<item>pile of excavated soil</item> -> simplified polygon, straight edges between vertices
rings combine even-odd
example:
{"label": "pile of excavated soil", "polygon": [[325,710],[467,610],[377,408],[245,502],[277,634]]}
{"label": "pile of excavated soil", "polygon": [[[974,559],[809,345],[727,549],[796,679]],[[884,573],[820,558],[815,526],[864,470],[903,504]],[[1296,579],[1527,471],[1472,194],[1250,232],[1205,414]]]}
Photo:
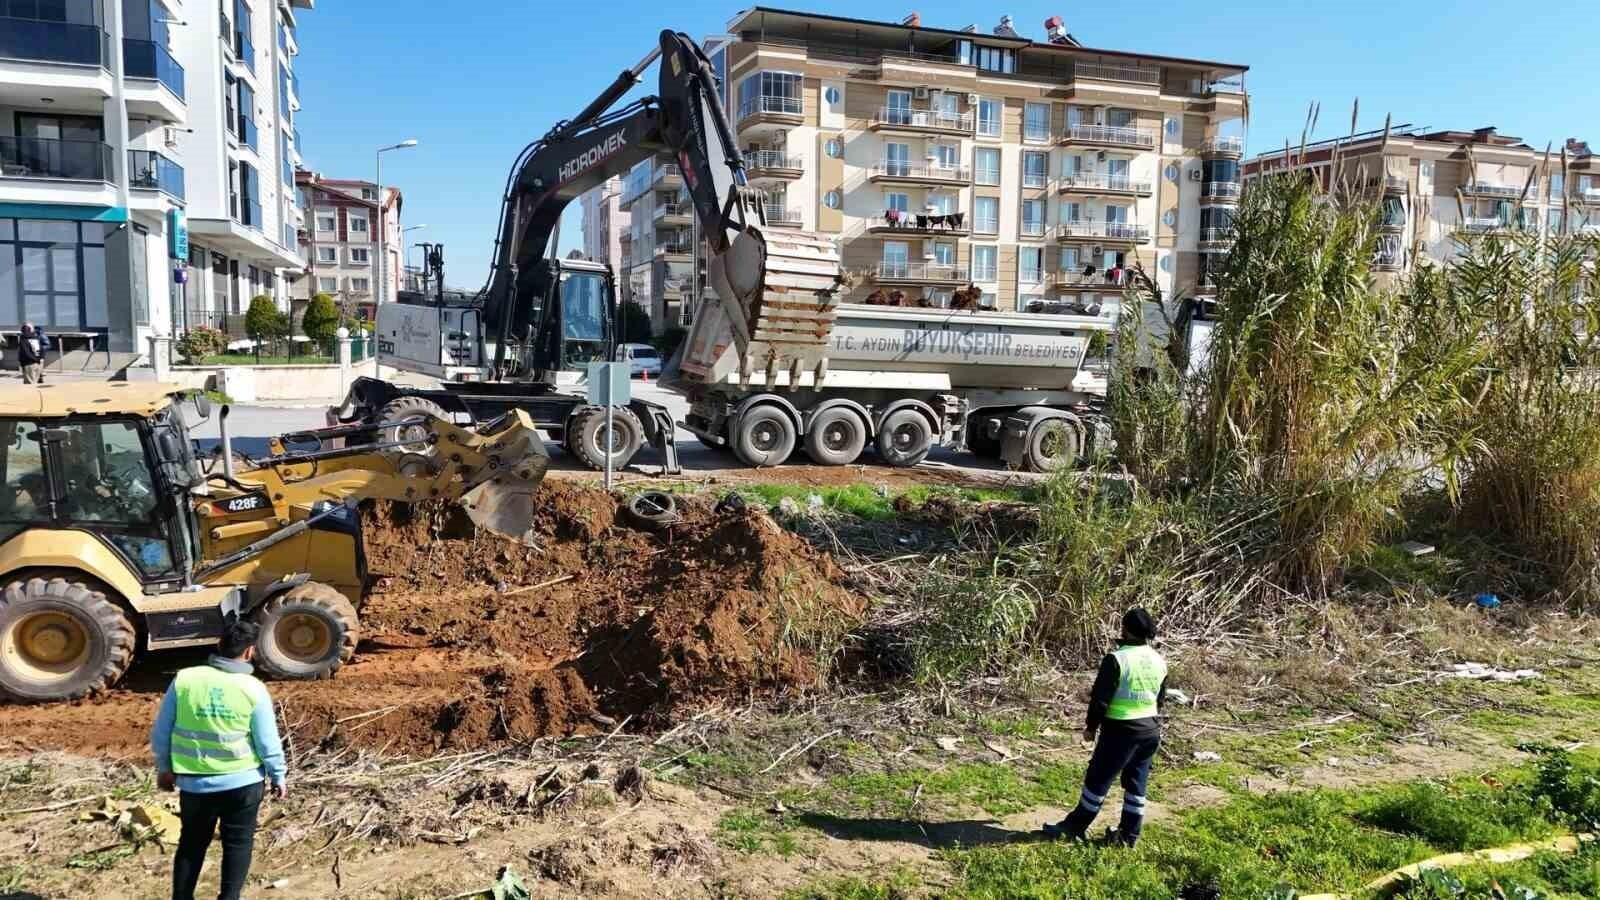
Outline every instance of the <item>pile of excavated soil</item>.
{"label": "pile of excavated soil", "polygon": [[[366,511],[366,548],[376,584],[362,612],[363,640],[356,658],[331,681],[269,684],[291,733],[299,743],[352,744],[406,754],[475,747],[542,736],[657,727],[685,705],[805,689],[819,680],[818,658],[863,612],[860,598],[841,587],[842,576],[831,560],[757,510],[714,511],[710,502],[690,497],[681,504],[682,521],[655,535],[636,530],[618,521],[616,501],[601,490],[549,479],[538,494],[534,547],[475,530],[455,506],[382,506]],[[171,669],[189,661],[154,655],[139,662],[126,687],[78,704],[0,707],[0,746],[51,747],[114,753],[139,749]]]}

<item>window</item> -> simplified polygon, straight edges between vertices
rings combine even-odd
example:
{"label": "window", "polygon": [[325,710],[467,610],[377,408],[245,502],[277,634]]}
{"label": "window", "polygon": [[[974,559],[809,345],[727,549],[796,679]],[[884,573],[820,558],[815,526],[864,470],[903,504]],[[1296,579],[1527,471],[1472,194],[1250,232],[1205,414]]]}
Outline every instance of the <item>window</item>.
{"label": "window", "polygon": [[836,210],[840,208],[842,204],[842,195],[839,190],[834,189],[828,191],[824,196],[824,203],[827,208]]}
{"label": "window", "polygon": [[318,280],[318,288],[320,292],[331,294],[337,292],[338,288],[338,279],[335,277],[320,277]]}
{"label": "window", "polygon": [[355,233],[366,233],[368,230],[368,219],[364,216],[350,215],[348,219],[348,227],[350,232]]}
{"label": "window", "polygon": [[886,192],[884,196],[885,206],[885,211],[894,210],[903,213],[909,212],[909,197],[906,193],[900,192]]}
{"label": "window", "polygon": [[934,163],[937,167],[947,169],[959,169],[960,151],[959,146],[948,144],[934,144],[932,150]]}
{"label": "window", "polygon": [[370,252],[369,248],[361,247],[353,247],[349,249],[349,258],[351,263],[358,264],[370,264]]}
{"label": "window", "polygon": [[974,202],[974,231],[986,234],[996,234],[999,230],[998,220],[999,208],[999,199],[995,197],[975,197]]}
{"label": "window", "polygon": [[337,248],[329,246],[319,246],[317,249],[317,261],[325,263],[335,263],[338,261]]}
{"label": "window", "polygon": [[1107,204],[1105,208],[1105,221],[1109,224],[1113,223],[1124,224],[1129,221],[1129,207]]}
{"label": "window", "polygon": [[1021,211],[1021,235],[1035,237],[1044,236],[1046,228],[1046,201],[1042,199],[1023,200]]}
{"label": "window", "polygon": [[1554,173],[1549,176],[1549,183],[1548,190],[1550,199],[1561,199],[1565,197],[1564,173]]}
{"label": "window", "polygon": [[944,242],[939,242],[934,245],[934,261],[937,265],[944,266],[952,266],[956,265],[956,249],[954,243]]}
{"label": "window", "polygon": [[986,46],[964,39],[958,42],[958,62],[986,70],[1010,74],[1015,72],[1016,62],[1015,51],[1011,49]]}
{"label": "window", "polygon": [[1019,281],[1028,284],[1036,284],[1044,280],[1044,251],[1043,247],[1019,247]]}
{"label": "window", "polygon": [[926,204],[930,215],[949,215],[957,212],[957,197],[953,194],[935,192],[928,195]]}
{"label": "window", "polygon": [[1080,248],[1076,246],[1069,245],[1060,247],[1058,262],[1058,270],[1063,275],[1078,274],[1080,270],[1080,260],[1079,256]]}
{"label": "window", "polygon": [[1039,143],[1048,142],[1050,138],[1050,130],[1051,108],[1049,103],[1026,102],[1024,112],[1024,126],[1023,137],[1025,141]]}
{"label": "window", "polygon": [[350,282],[351,290],[356,293],[366,293],[370,291],[370,280],[365,277],[351,277]]}
{"label": "window", "polygon": [[336,231],[336,215],[324,214],[319,213],[316,217],[316,230],[320,232],[332,232]]}
{"label": "window", "polygon": [[1135,116],[1134,111],[1126,109],[1111,108],[1106,111],[1106,125],[1113,128],[1132,128],[1135,124]]}
{"label": "window", "polygon": [[1068,154],[1062,157],[1062,176],[1067,179],[1070,180],[1087,170],[1083,158],[1077,154]]}
{"label": "window", "polygon": [[824,148],[826,155],[831,158],[839,158],[842,154],[843,145],[841,140],[837,138],[830,138],[825,143]]}
{"label": "window", "polygon": [[890,124],[905,125],[913,121],[912,96],[910,91],[898,90],[889,90],[886,98],[885,121]]}
{"label": "window", "polygon": [[906,176],[910,174],[910,144],[889,142],[885,144],[885,155],[884,174],[896,176]]}
{"label": "window", "polygon": [[1080,202],[1070,201],[1064,201],[1061,206],[1060,214],[1062,223],[1074,223],[1083,221],[1084,217],[1083,212],[1083,206]]}
{"label": "window", "polygon": [[375,188],[362,187],[360,190],[361,199],[365,200],[372,201],[377,199],[377,193]]}
{"label": "window", "polygon": [[976,282],[992,282],[998,279],[997,265],[998,247],[991,245],[977,245],[972,248],[972,264],[971,279]]}
{"label": "window", "polygon": [[902,241],[885,241],[883,245],[883,252],[882,271],[885,276],[905,278],[909,273],[909,245]]}
{"label": "window", "polygon": [[754,73],[743,80],[739,87],[739,117],[761,113],[798,114],[803,113],[802,82],[800,74],[781,72],[764,71]]}
{"label": "window", "polygon": [[978,108],[977,135],[988,137],[999,137],[1001,133],[1001,118],[1003,106],[1001,100],[986,98],[980,98]]}
{"label": "window", "polygon": [[974,171],[975,183],[982,185],[996,185],[1000,184],[1001,151],[997,148],[974,148]]}
{"label": "window", "polygon": [[1028,188],[1040,188],[1045,187],[1048,179],[1048,153],[1036,151],[1024,151],[1022,155],[1023,171],[1023,187]]}

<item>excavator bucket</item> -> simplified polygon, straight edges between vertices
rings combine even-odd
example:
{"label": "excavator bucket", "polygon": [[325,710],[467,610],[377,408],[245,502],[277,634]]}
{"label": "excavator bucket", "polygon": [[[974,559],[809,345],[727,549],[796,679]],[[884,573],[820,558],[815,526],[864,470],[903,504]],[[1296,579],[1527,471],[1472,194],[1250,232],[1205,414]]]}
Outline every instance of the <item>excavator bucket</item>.
{"label": "excavator bucket", "polygon": [[488,462],[464,476],[468,487],[459,502],[476,525],[505,537],[525,543],[533,543],[532,527],[535,508],[534,496],[550,465],[549,454],[531,420],[522,411],[516,411],[488,425],[479,435],[488,441],[477,449],[488,455]]}

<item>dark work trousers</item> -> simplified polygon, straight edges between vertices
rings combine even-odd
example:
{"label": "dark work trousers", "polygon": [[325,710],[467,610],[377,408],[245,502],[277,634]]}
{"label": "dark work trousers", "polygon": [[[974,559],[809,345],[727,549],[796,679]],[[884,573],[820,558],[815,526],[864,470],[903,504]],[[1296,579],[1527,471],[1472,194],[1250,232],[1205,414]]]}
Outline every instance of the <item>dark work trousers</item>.
{"label": "dark work trousers", "polygon": [[181,831],[173,869],[173,900],[194,900],[196,885],[214,832],[220,822],[222,858],[219,900],[238,900],[250,867],[259,808],[263,798],[264,782],[225,791],[202,793],[180,792]]}
{"label": "dark work trousers", "polygon": [[1061,824],[1064,831],[1071,836],[1083,836],[1100,811],[1113,782],[1119,775],[1124,792],[1124,802],[1117,836],[1126,843],[1134,843],[1141,832],[1146,802],[1145,794],[1153,759],[1160,745],[1160,734],[1157,729],[1145,733],[1130,731],[1109,722],[1102,726],[1085,775],[1084,785],[1077,805]]}

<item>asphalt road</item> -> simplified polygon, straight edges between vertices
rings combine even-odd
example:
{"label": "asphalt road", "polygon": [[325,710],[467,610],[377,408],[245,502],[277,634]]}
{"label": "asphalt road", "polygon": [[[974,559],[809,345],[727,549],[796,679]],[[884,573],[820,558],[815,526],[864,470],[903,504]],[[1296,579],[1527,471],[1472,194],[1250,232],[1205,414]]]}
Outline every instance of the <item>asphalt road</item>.
{"label": "asphalt road", "polygon": [[[790,478],[811,482],[838,482],[858,479],[864,466],[886,477],[904,477],[914,480],[959,481],[1017,480],[1019,474],[1005,472],[1001,466],[965,452],[936,449],[925,463],[911,470],[895,470],[876,465],[869,451],[855,467],[828,468],[810,465],[803,453],[797,453],[790,465],[762,471],[762,477],[783,480]],[[240,405],[231,408],[228,422],[235,449],[250,456],[265,455],[267,438],[277,434],[325,426],[326,406],[288,408]],[[686,476],[707,475],[755,474],[727,451],[706,448],[689,432],[679,427],[676,433],[680,463]],[[667,406],[675,421],[681,422],[689,408],[684,397],[658,387],[634,382],[633,396]],[[219,443],[218,412],[214,408],[211,419],[192,430],[207,450]],[[589,474],[588,469],[552,445],[552,470]],[[652,449],[647,446],[637,455],[633,471],[643,474],[658,474],[660,462]]]}

